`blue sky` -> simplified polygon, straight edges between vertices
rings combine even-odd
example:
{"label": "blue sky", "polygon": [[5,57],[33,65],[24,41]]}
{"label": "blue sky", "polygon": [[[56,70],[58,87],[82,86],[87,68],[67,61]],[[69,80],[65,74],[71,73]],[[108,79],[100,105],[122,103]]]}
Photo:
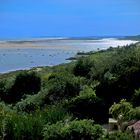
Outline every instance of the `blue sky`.
{"label": "blue sky", "polygon": [[101,36],[108,35],[106,36],[117,35],[135,35],[140,34],[140,0],[0,0],[0,38],[23,38],[45,36]]}

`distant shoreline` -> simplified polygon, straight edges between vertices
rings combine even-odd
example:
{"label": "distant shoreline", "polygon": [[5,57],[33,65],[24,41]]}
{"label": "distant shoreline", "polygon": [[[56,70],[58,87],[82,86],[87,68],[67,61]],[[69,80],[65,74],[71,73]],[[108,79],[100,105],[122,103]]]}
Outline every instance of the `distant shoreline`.
{"label": "distant shoreline", "polygon": [[[104,42],[108,42],[113,40],[114,41],[125,41],[135,43],[139,42],[138,41],[132,40],[124,40],[126,39],[122,40],[121,38],[121,40],[117,38],[110,38],[94,39],[95,38],[91,39],[86,38],[88,39],[83,38],[85,39],[78,39],[74,38],[76,39],[68,38],[41,38],[43,39],[38,38],[38,39],[16,40],[8,40],[0,41],[0,48],[5,49],[9,48],[12,49],[12,48],[17,49],[21,49],[19,48],[23,49],[32,48],[36,49],[34,48],[40,49],[38,48],[55,49],[77,49],[71,46],[66,45],[62,46],[64,45],[57,45],[57,43],[55,42],[59,41],[69,41],[67,40],[72,41],[70,40],[78,41],[80,40],[84,42],[89,41],[94,41],[91,43],[98,42],[96,43]],[[46,44],[50,42],[54,42],[56,43],[56,45],[47,45],[49,44]]]}
{"label": "distant shoreline", "polygon": [[13,49],[11,48],[16,49],[22,49],[26,48],[24,49],[30,48],[39,49],[43,48],[44,50],[44,48],[49,49],[67,49],[71,47],[69,46],[56,46],[58,45],[54,46],[40,45],[39,44],[24,42],[25,43],[21,42],[23,43],[19,42],[17,43],[11,42],[7,42],[1,43],[0,41],[0,48],[3,49],[9,49],[7,48]]}

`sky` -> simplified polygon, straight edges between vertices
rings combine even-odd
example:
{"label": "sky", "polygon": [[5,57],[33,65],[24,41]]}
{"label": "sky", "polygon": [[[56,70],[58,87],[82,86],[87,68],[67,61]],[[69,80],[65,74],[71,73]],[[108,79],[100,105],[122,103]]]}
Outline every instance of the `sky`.
{"label": "sky", "polygon": [[79,36],[111,36],[136,35],[140,34],[140,0],[0,0],[0,38],[21,38],[51,36],[76,37],[75,36],[81,37]]}

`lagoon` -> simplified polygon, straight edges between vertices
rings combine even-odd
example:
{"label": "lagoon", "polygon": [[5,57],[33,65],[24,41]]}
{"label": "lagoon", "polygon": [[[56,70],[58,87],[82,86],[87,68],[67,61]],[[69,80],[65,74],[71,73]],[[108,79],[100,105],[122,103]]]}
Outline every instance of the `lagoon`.
{"label": "lagoon", "polygon": [[69,61],[65,59],[75,56],[77,52],[82,52],[82,51],[86,52],[91,51],[95,51],[109,48],[110,47],[114,47],[132,44],[132,43],[136,43],[136,41],[126,40],[120,40],[113,38],[108,38],[106,39],[99,39],[95,40],[89,39],[42,39],[35,40],[21,41],[0,41],[0,73],[4,73],[6,72],[24,69],[28,69],[33,67],[44,66],[49,66],[56,65],[69,62]]}

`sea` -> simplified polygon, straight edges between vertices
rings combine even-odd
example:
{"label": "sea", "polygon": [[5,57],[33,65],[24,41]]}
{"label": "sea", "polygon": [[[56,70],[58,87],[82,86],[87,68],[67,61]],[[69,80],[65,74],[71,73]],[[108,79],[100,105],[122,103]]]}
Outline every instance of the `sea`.
{"label": "sea", "polygon": [[[39,39],[33,39],[25,40],[21,42],[21,40],[0,40],[0,43],[7,43],[11,42],[15,43],[16,42],[21,43],[25,42],[25,48],[22,44],[23,47],[0,47],[0,73],[5,73],[17,70],[29,69],[34,67],[47,66],[52,66],[70,62],[71,61],[66,59],[73,57],[79,52],[85,52],[102,50],[106,49],[110,47],[115,47],[127,45],[134,43],[136,43],[136,41],[119,39],[115,38],[107,38],[95,39],[90,38],[86,39],[70,38],[41,38]],[[30,42],[39,47],[34,48],[30,47],[26,47],[26,41]],[[45,46],[50,46],[48,47]]]}

